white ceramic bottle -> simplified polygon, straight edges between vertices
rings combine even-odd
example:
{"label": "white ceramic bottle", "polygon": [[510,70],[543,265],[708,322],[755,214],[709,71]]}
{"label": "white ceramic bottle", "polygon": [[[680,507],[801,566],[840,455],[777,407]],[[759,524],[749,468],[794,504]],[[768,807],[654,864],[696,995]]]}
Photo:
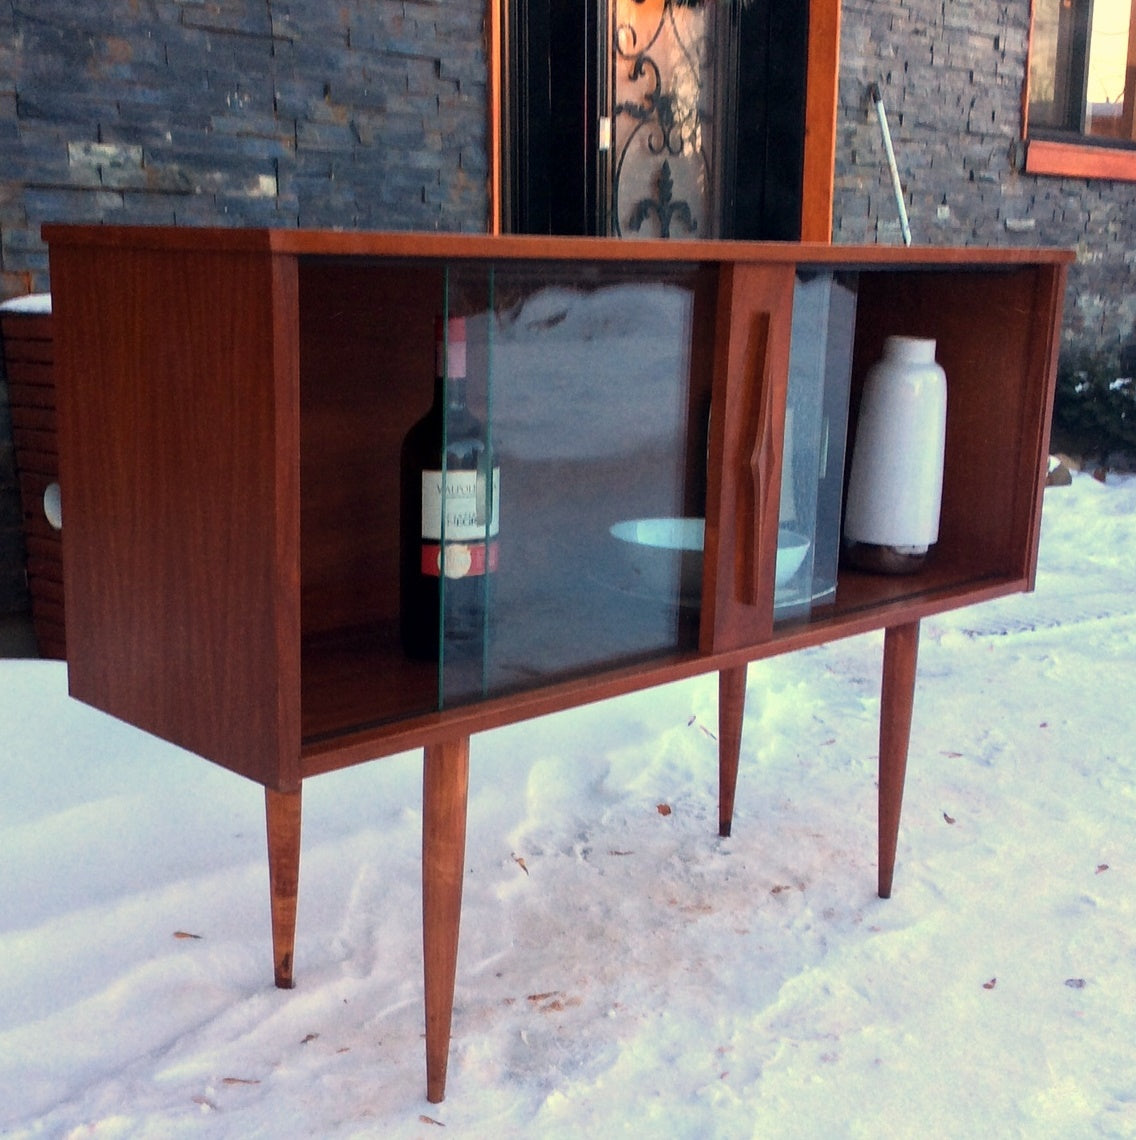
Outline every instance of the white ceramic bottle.
{"label": "white ceramic bottle", "polygon": [[852,456],[844,523],[844,561],[858,568],[888,573],[905,573],[919,569],[938,537],[942,491],[947,392],[945,372],[935,361],[936,340],[893,335],[885,340],[882,358],[869,369],[864,385]]}

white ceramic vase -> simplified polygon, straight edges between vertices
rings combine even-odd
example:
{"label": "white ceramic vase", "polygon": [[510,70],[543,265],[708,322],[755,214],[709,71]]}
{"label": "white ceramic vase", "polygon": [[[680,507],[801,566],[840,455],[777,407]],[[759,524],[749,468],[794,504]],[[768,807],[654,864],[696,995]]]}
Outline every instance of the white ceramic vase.
{"label": "white ceramic vase", "polygon": [[947,392],[945,372],[935,361],[936,342],[932,339],[895,336],[886,338],[882,357],[869,371],[864,384],[854,444],[844,520],[844,561],[862,569],[902,574],[919,569],[938,537],[942,491]]}

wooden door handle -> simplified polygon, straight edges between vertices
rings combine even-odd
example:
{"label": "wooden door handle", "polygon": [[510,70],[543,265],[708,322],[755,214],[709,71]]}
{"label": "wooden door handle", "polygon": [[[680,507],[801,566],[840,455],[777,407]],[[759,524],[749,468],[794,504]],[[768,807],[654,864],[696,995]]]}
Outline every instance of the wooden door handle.
{"label": "wooden door handle", "polygon": [[739,545],[740,562],[737,579],[739,597],[744,605],[758,605],[761,564],[761,525],[765,503],[776,477],[776,456],[773,431],[774,391],[766,376],[770,323],[770,312],[755,314],[747,357],[747,422],[743,448],[748,447],[748,493],[737,496],[740,513],[738,533],[742,536]]}

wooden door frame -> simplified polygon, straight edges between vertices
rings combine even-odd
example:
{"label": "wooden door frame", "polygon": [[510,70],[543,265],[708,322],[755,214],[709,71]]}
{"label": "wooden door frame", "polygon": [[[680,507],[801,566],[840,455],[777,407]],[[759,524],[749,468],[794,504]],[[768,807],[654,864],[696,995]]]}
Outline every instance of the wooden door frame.
{"label": "wooden door frame", "polygon": [[487,76],[488,114],[487,144],[489,164],[488,208],[488,232],[499,235],[503,229],[503,155],[504,135],[502,119],[503,111],[504,69],[507,65],[505,46],[503,42],[504,20],[502,9],[507,0],[487,0],[486,31],[488,72]]}
{"label": "wooden door frame", "polygon": [[[810,0],[805,138],[804,145],[801,241],[831,242],[840,45],[841,0]],[[503,7],[507,0],[488,0],[486,22],[488,69],[488,148],[489,154],[488,231],[495,234],[503,231],[503,113],[504,69],[507,63],[503,34],[504,28]]]}
{"label": "wooden door frame", "polygon": [[810,0],[806,102],[806,125],[804,147],[801,233],[801,241],[831,242],[833,217],[835,152],[840,54],[841,0]]}

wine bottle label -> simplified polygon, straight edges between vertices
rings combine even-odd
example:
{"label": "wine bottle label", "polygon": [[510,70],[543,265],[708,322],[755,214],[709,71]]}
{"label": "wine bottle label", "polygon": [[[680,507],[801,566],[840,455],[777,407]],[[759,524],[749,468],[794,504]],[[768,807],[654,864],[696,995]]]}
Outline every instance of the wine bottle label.
{"label": "wine bottle label", "polygon": [[444,554],[440,543],[422,542],[421,573],[429,577],[439,577],[443,572],[447,579],[456,579],[496,572],[498,563],[498,543],[494,541],[472,543],[446,542]]}
{"label": "wine bottle label", "polygon": [[[442,471],[428,470],[422,472],[422,522],[421,537],[425,540],[441,541],[443,501],[445,505],[445,539],[447,544],[473,542],[496,536],[499,528],[500,475],[498,467],[493,467],[491,480],[486,480],[484,471],[447,471],[443,496]],[[492,483],[492,495],[487,486]]]}

